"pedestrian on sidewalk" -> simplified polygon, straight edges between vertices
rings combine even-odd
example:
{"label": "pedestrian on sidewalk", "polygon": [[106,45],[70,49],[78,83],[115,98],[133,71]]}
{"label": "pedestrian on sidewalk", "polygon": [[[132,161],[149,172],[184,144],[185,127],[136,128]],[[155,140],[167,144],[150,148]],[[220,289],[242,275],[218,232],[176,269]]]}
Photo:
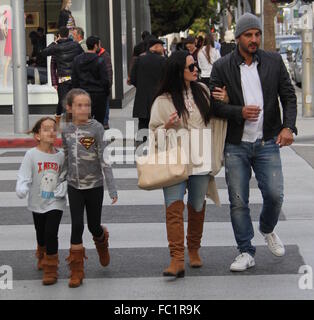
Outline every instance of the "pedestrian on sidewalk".
{"label": "pedestrian on sidewalk", "polygon": [[198,61],[198,65],[201,71],[200,77],[200,81],[203,82],[209,89],[209,82],[213,64],[220,58],[220,54],[218,50],[216,49],[215,48],[214,39],[213,35],[210,33],[206,35],[205,40],[204,47],[199,50],[197,57]]}
{"label": "pedestrian on sidewalk", "polygon": [[68,186],[68,194],[71,216],[72,229],[71,234],[71,243],[70,254],[67,259],[71,272],[69,283],[69,287],[73,288],[78,287],[82,284],[84,276],[84,266],[85,250],[82,237],[84,229],[84,211],[86,208],[88,228],[92,235],[99,256],[99,260],[102,266],[108,266],[110,262],[110,257],[108,247],[109,232],[106,227],[101,226],[101,220],[104,192],[103,180],[105,178],[112,204],[116,203],[118,199],[117,192],[111,166],[104,158],[104,141],[103,143],[104,130],[103,125],[94,119],[90,119],[91,109],[91,99],[88,93],[81,89],[72,89],[67,96],[67,119],[72,119],[67,124],[62,133],[62,138],[65,155],[65,161],[60,177],[60,181],[67,180]]}
{"label": "pedestrian on sidewalk", "polygon": [[49,56],[53,56],[57,66],[57,72],[58,82],[57,86],[58,96],[58,104],[56,112],[56,117],[57,125],[59,125],[64,108],[63,103],[65,98],[67,94],[72,88],[72,67],[74,58],[84,52],[83,51],[82,47],[76,42],[69,38],[69,29],[66,27],[61,27],[59,33],[59,38],[45,49],[41,52],[45,57]]}
{"label": "pedestrian on sidewalk", "polygon": [[[139,121],[138,126],[138,134],[137,141],[142,139],[146,141],[147,134],[140,130],[147,130],[149,125],[151,105],[156,94],[162,78],[163,76],[166,59],[163,55],[164,54],[163,41],[153,37],[151,37],[148,43],[148,49],[147,54],[137,58],[132,69],[131,78],[131,82],[136,88],[136,94],[134,102],[133,114],[133,118],[138,118]],[[143,135],[144,137],[139,137],[139,135]]]}
{"label": "pedestrian on sidewalk", "polygon": [[[238,21],[235,34],[237,42],[237,48],[230,54],[222,58],[215,63],[211,74],[211,88],[227,88],[229,103],[220,101],[219,93],[213,103],[215,116],[228,118],[228,128],[225,151],[226,180],[228,187],[232,225],[235,237],[240,254],[230,266],[230,271],[243,271],[255,265],[254,257],[257,249],[250,243],[254,236],[254,232],[249,209],[249,184],[253,170],[263,197],[263,208],[260,216],[259,229],[272,253],[279,257],[285,255],[285,247],[274,230],[277,225],[283,202],[283,174],[279,148],[291,145],[294,141],[293,133],[297,134],[296,124],[297,106],[295,91],[281,56],[277,53],[260,50],[262,28],[259,18],[246,12]],[[283,119],[281,119],[278,96],[282,104]]]}
{"label": "pedestrian on sidewalk", "polygon": [[227,30],[225,33],[224,37],[224,41],[222,42],[220,51],[221,57],[222,57],[232,52],[236,49],[236,46],[234,34],[232,30]]}
{"label": "pedestrian on sidewalk", "polygon": [[200,48],[199,49],[196,45],[197,41],[194,36],[189,36],[185,41],[185,47],[193,57],[196,62],[197,64],[198,62],[198,55]]}
{"label": "pedestrian on sidewalk", "polygon": [[133,52],[130,63],[129,64],[128,77],[127,84],[130,85],[131,85],[131,77],[132,69],[137,58],[141,56],[141,55],[145,55],[147,51],[148,42],[149,40],[152,36],[149,31],[145,31],[147,30],[143,31],[141,37],[142,41],[141,41],[136,45],[134,47]]}
{"label": "pedestrian on sidewalk", "polygon": [[84,30],[80,27],[75,27],[72,32],[73,40],[81,45],[81,46],[85,53],[86,52],[88,51],[87,44],[86,46],[85,34]]}
{"label": "pedestrian on sidewalk", "polygon": [[[187,133],[188,140],[185,144],[180,137],[177,145],[189,147],[184,150],[189,159],[188,168],[189,177],[187,181],[163,189],[166,209],[166,224],[171,260],[170,266],[163,272],[164,276],[183,277],[185,272],[184,259],[184,222],[183,217],[185,193],[188,189],[188,217],[187,244],[191,268],[200,268],[203,264],[199,254],[202,237],[206,205],[205,196],[209,195],[216,204],[220,203],[214,177],[220,170],[222,166],[222,160],[227,125],[226,121],[213,119],[210,104],[210,91],[204,84],[197,82],[198,74],[194,58],[186,51],[177,51],[172,54],[167,62],[165,75],[156,98],[153,103],[149,127],[156,136],[164,131],[168,134],[172,130]],[[211,129],[213,133],[213,144],[210,135],[206,133]],[[204,150],[204,146],[213,146],[206,153]],[[192,136],[191,130],[199,132],[196,136]],[[202,153],[202,160],[196,163],[195,159],[199,158]]]}
{"label": "pedestrian on sidewalk", "polygon": [[95,52],[99,55],[97,56],[104,58],[104,59],[106,63],[107,72],[109,83],[109,92],[107,101],[106,106],[106,111],[104,121],[104,128],[105,130],[109,130],[110,129],[109,124],[110,110],[109,101],[109,97],[113,82],[113,72],[112,63],[110,55],[106,49],[102,47],[102,45],[101,40],[97,37],[99,40],[99,49]]}
{"label": "pedestrian on sidewalk", "polygon": [[58,178],[64,162],[64,154],[53,147],[57,136],[57,129],[56,122],[53,118],[47,117],[38,120],[31,132],[38,142],[38,146],[27,151],[19,170],[17,178],[16,193],[19,198],[24,199],[28,194],[28,208],[33,214],[33,218],[36,232],[37,246],[36,256],[38,259],[37,266],[38,270],[43,270],[43,285],[51,285],[56,283],[58,278],[58,273],[57,273],[59,261],[58,256],[58,231],[62,216],[66,206],[66,182],[58,184]]}
{"label": "pedestrian on sidewalk", "polygon": [[88,51],[78,56],[74,59],[72,73],[72,84],[73,88],[79,88],[88,92],[91,98],[92,104],[91,114],[93,118],[103,125],[106,112],[108,98],[110,89],[109,86],[110,85],[107,71],[106,61],[103,57],[99,57],[97,53],[100,49],[99,44],[99,38],[91,35],[86,42]]}

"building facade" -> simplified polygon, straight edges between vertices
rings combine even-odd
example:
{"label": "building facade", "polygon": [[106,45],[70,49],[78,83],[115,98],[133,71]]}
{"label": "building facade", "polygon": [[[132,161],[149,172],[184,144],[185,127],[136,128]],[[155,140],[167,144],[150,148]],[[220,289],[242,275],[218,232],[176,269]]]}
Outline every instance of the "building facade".
{"label": "building facade", "polygon": [[[91,35],[97,35],[101,38],[103,46],[110,54],[112,59],[114,75],[113,80],[112,96],[110,102],[111,108],[122,108],[132,94],[133,88],[127,85],[128,68],[134,45],[140,41],[142,31],[151,29],[149,0],[72,0],[71,11],[77,26],[82,27],[85,32],[85,38]],[[53,40],[58,30],[57,26],[62,0],[24,0],[25,22],[25,38],[27,55],[26,59],[28,72],[28,97],[30,113],[47,113],[52,111],[57,103],[57,95],[55,90],[51,85],[49,68],[50,64],[49,58],[46,70],[32,65],[30,61],[33,50],[32,35],[37,32],[38,27],[43,28],[48,45]],[[7,17],[10,10],[11,0],[1,0],[0,9],[0,113],[12,113],[13,95],[12,58],[8,56],[7,44],[10,42],[14,27],[14,17],[10,17],[13,25],[9,24]],[[46,71],[46,77],[42,76]],[[8,33],[11,27],[12,32]]]}

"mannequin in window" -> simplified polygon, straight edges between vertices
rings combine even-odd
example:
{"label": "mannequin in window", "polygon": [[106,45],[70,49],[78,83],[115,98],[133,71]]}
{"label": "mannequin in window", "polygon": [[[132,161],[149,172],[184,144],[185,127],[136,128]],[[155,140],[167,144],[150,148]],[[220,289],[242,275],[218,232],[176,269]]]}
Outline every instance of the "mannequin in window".
{"label": "mannequin in window", "polygon": [[75,20],[71,13],[70,9],[72,5],[72,0],[63,0],[63,1],[59,17],[58,25],[59,31],[61,27],[66,27],[71,31],[76,27]]}
{"label": "mannequin in window", "polygon": [[5,8],[3,12],[1,9],[0,13],[1,19],[0,18],[1,23],[0,26],[1,32],[5,39],[4,58],[5,56],[4,71],[3,86],[7,88],[8,80],[8,72],[10,64],[12,60],[12,16],[11,9],[9,6],[5,6]]}

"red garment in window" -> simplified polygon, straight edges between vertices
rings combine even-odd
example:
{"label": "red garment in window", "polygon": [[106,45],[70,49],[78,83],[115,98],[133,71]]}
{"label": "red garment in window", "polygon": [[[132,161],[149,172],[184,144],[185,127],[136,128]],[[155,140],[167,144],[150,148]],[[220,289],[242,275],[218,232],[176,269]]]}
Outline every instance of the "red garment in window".
{"label": "red garment in window", "polygon": [[12,29],[8,29],[8,33],[6,41],[5,49],[4,50],[4,56],[7,56],[11,57],[12,55]]}
{"label": "red garment in window", "polygon": [[6,18],[7,32],[8,30],[6,41],[4,52],[4,56],[8,56],[11,57],[12,55],[12,21],[11,10],[9,9],[4,12],[4,17]]}

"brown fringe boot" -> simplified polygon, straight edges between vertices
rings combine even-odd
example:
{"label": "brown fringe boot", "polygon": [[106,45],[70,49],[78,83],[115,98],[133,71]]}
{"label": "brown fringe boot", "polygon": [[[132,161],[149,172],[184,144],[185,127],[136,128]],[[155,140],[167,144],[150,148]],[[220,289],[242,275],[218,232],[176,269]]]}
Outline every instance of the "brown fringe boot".
{"label": "brown fringe boot", "polygon": [[39,270],[43,270],[43,262],[44,256],[46,252],[46,246],[42,247],[38,245],[37,246],[36,256],[38,260],[37,265],[37,269]]}
{"label": "brown fringe boot", "polygon": [[49,255],[45,254],[43,261],[43,268],[44,272],[43,275],[43,285],[52,285],[56,283],[58,278],[58,273],[57,273],[59,261],[58,256],[58,254],[53,255]]}
{"label": "brown fringe boot", "polygon": [[84,267],[84,258],[87,259],[85,255],[85,248],[79,249],[75,249],[75,250],[71,248],[69,257],[66,260],[68,263],[71,273],[69,283],[69,287],[72,288],[76,288],[80,286],[83,282],[84,276],[85,278]]}
{"label": "brown fringe boot", "polygon": [[110,257],[108,248],[109,246],[108,240],[109,238],[109,233],[107,229],[108,228],[102,227],[104,232],[102,237],[100,238],[93,237],[94,242],[98,253],[99,257],[100,264],[104,267],[108,266],[110,262]]}

